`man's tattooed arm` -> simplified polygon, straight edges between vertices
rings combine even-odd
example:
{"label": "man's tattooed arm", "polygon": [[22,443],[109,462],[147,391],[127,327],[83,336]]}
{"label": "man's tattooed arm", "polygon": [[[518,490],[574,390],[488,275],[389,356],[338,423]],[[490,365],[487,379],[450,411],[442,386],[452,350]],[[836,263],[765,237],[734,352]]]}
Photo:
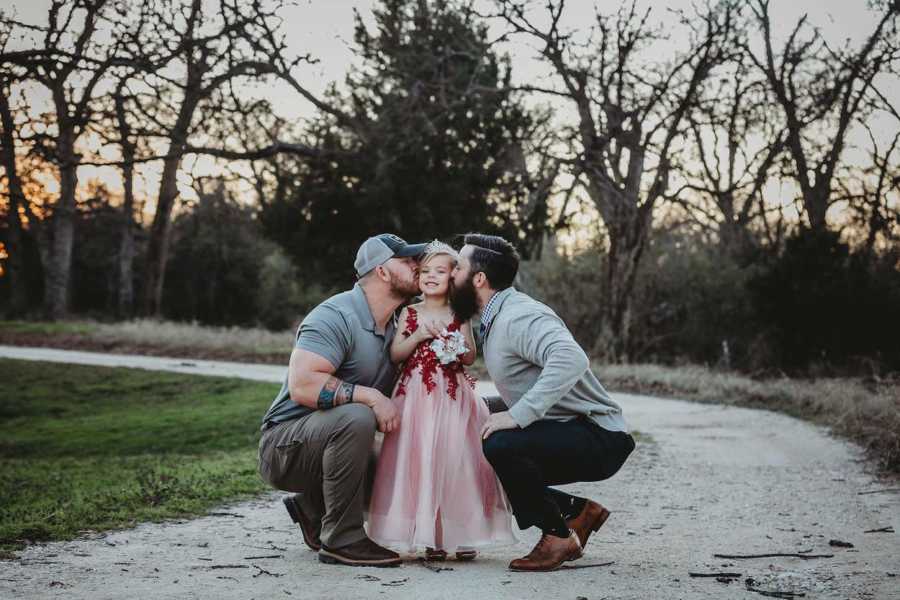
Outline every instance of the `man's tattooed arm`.
{"label": "man's tattooed arm", "polygon": [[352,402],[355,385],[339,379],[333,376],[330,376],[321,390],[317,400],[317,407],[321,410],[327,410],[347,403]]}

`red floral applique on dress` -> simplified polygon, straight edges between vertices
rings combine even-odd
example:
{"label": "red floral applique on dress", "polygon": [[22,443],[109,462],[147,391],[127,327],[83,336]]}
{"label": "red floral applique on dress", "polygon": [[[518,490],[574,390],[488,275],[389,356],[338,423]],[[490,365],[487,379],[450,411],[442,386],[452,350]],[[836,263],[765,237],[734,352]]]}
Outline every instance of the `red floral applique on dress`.
{"label": "red floral applique on dress", "polygon": [[405,323],[405,328],[402,334],[404,338],[409,338],[417,328],[417,318],[415,310],[410,307],[408,311]]}
{"label": "red floral applique on dress", "polygon": [[[437,385],[434,378],[439,368],[447,383],[448,394],[455,400],[459,382],[458,375],[462,375],[466,382],[474,389],[476,380],[466,372],[461,362],[457,361],[442,365],[434,352],[430,347],[431,340],[426,340],[419,343],[411,355],[406,359],[396,390],[396,395],[405,395],[405,385],[409,380],[416,367],[420,367],[422,378],[428,392],[431,393]],[[408,313],[403,333],[404,337],[408,337],[419,328],[417,314],[414,308],[408,307]],[[451,332],[460,330],[462,322],[455,317],[453,321],[446,329]]]}

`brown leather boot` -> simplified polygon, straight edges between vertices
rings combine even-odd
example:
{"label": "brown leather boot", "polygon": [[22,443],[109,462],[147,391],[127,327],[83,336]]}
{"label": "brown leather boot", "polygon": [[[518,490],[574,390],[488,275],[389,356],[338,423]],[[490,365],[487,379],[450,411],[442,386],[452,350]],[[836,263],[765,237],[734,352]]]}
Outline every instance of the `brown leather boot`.
{"label": "brown leather boot", "polygon": [[349,566],[393,567],[402,564],[399,554],[388,549],[381,547],[367,537],[359,541],[337,549],[331,549],[323,545],[318,554],[319,561],[328,564],[339,564]]}
{"label": "brown leather boot", "polygon": [[531,552],[524,557],[511,561],[509,569],[515,571],[550,571],[558,569],[564,562],[579,559],[582,555],[582,549],[575,533],[571,532],[568,538],[562,538],[545,533]]}
{"label": "brown leather boot", "polygon": [[283,497],[284,504],[292,520],[300,526],[301,532],[304,540],[308,547],[315,551],[319,551],[321,547],[320,533],[321,529],[321,520],[314,519],[303,511],[301,504],[301,500],[302,494],[299,493],[292,496]]}
{"label": "brown leather boot", "polygon": [[598,503],[588,499],[580,514],[576,517],[566,521],[566,525],[576,533],[583,550],[586,546],[588,539],[592,532],[595,532],[603,525],[610,515],[610,511]]}

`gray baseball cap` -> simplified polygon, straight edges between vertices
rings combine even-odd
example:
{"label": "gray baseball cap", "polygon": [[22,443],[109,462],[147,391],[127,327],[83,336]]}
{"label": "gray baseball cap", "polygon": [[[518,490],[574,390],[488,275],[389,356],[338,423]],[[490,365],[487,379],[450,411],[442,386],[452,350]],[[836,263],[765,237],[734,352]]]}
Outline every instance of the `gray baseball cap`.
{"label": "gray baseball cap", "polygon": [[395,235],[386,233],[368,238],[359,248],[354,265],[358,277],[362,277],[378,266],[392,258],[399,257],[414,257],[422,254],[427,244],[423,243],[417,244],[409,244],[401,238]]}

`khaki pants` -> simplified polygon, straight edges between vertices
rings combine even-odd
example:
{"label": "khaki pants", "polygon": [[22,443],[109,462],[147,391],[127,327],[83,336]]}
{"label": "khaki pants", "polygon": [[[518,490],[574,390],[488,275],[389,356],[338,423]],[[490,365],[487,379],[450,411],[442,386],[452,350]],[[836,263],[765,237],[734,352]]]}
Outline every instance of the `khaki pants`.
{"label": "khaki pants", "polygon": [[274,426],[263,432],[259,448],[259,472],[263,480],[278,489],[291,492],[304,492],[301,500],[305,513],[315,519],[321,519],[321,539],[324,546],[331,549],[337,549],[367,537],[363,528],[363,514],[367,494],[366,490],[374,473],[373,446],[376,429],[374,414],[369,407],[351,403],[328,410],[318,410],[306,416]]}

